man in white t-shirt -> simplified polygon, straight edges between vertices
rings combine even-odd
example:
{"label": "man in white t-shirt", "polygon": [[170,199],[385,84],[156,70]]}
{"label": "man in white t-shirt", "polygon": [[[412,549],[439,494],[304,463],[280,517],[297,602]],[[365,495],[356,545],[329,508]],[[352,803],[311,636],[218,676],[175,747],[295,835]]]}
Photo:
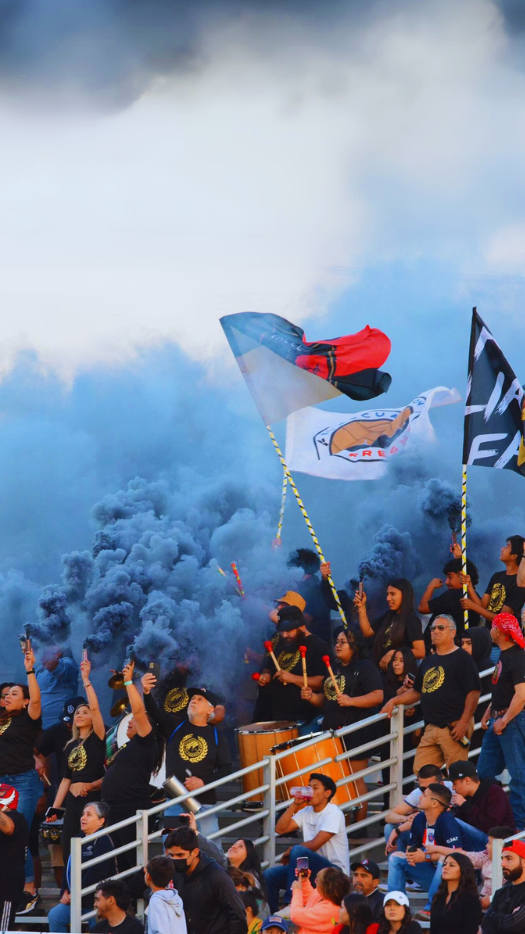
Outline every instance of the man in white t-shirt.
{"label": "man in white t-shirt", "polygon": [[276,834],[281,835],[291,833],[300,828],[303,836],[303,844],[294,846],[281,855],[282,863],[266,870],[264,874],[268,895],[268,902],[271,913],[275,913],[279,906],[279,891],[286,888],[286,896],[289,901],[291,885],[296,876],[296,863],[298,857],[308,857],[312,883],[320,869],[329,866],[336,866],[348,874],[349,870],[349,849],[343,812],[334,804],[329,803],[336,791],[336,785],[332,778],[321,773],[311,773],[309,783],[313,793],[308,806],[294,800],[282,814],[276,824]]}

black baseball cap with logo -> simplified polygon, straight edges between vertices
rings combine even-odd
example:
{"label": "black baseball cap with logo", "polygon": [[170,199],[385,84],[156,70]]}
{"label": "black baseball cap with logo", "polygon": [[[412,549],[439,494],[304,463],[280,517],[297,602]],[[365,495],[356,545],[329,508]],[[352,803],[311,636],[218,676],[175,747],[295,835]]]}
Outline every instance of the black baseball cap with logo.
{"label": "black baseball cap with logo", "polygon": [[358,861],[351,864],[351,871],[354,872],[359,868],[363,869],[367,872],[371,874],[374,879],[380,879],[380,869],[377,863],[366,858],[361,861]]}
{"label": "black baseball cap with logo", "polygon": [[88,706],[88,703],[85,697],[80,696],[76,696],[67,700],[64,704],[61,720],[66,723],[71,723],[73,719],[75,711],[79,706],[84,705]]}
{"label": "black baseball cap with logo", "polygon": [[188,687],[187,692],[189,699],[196,695],[202,696],[213,706],[215,706],[221,702],[217,694],[205,687]]}
{"label": "black baseball cap with logo", "polygon": [[449,777],[452,782],[463,778],[478,779],[478,774],[474,762],[467,760],[461,760],[450,764],[448,771],[449,771]]}

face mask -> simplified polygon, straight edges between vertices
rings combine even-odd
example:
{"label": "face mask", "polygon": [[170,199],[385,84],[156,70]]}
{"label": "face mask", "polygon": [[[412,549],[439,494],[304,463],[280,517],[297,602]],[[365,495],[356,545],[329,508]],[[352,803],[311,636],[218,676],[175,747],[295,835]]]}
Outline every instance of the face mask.
{"label": "face mask", "polygon": [[173,858],[172,856],[172,860],[175,870],[180,873],[186,873],[188,870],[188,864],[185,858]]}

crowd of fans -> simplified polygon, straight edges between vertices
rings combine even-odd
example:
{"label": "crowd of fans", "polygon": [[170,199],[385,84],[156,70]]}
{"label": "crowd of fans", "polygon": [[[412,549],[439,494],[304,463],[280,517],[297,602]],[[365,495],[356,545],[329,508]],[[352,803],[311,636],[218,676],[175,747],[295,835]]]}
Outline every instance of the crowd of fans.
{"label": "crowd of fans", "polygon": [[[406,723],[423,721],[423,728],[405,735],[406,774],[416,773],[416,788],[385,814],[386,892],[380,889],[380,868],[371,858],[352,862],[347,814],[333,800],[338,787],[321,766],[308,777],[308,794],[294,796],[276,822],[275,833],[296,839],[276,864],[262,872],[256,847],[250,839],[239,839],[225,853],[207,837],[218,829],[215,790],[199,793],[199,820],[178,805],[164,811],[164,853],[124,880],[112,878],[136,865],[136,848],[114,853],[136,839],[134,822],[83,846],[82,861],[101,860],[82,870],[82,886],[96,885],[95,894],[83,897],[83,911],[97,910],[90,930],[135,934],[144,928],[131,909],[148,892],[147,928],[150,934],[249,934],[296,929],[303,934],[343,931],[347,934],[413,934],[422,928],[411,913],[406,887],[418,885],[429,894],[418,920],[430,920],[432,934],[511,934],[525,931],[525,841],[516,838],[502,850],[503,888],[492,891],[492,841],[507,840],[525,830],[525,640],[522,623],[525,595],[525,538],[513,534],[500,550],[503,571],[496,571],[480,595],[477,568],[469,561],[464,575],[457,545],[440,578],[431,578],[416,608],[411,582],[396,577],[386,584],[386,611],[375,618],[364,587],[338,591],[348,624],[334,627],[330,613],[336,606],[328,580],[332,569],[302,548],[290,560],[305,571],[303,580],[277,600],[271,611],[266,655],[259,657],[253,720],[293,722],[298,735],[356,725],[380,710],[391,717],[396,707],[404,707]],[[49,931],[69,931],[71,892],[71,839],[118,823],[152,806],[158,791],[151,784],[162,763],[177,786],[191,793],[232,772],[232,744],[223,723],[228,702],[204,685],[187,686],[183,677],[162,682],[151,669],[138,680],[131,660],[121,673],[130,715],[125,743],[114,744],[105,727],[86,652],[79,666],[58,647],[46,647],[38,667],[29,639],[23,649],[27,682],[0,684],[0,930],[11,930],[16,914],[36,909],[40,871],[39,830],[48,847],[57,885],[57,903],[48,913]],[[385,720],[357,728],[344,739],[350,771],[364,770],[373,753],[388,757]],[[477,716],[481,717],[482,744],[478,761],[469,758]],[[353,810],[354,821],[367,817],[366,800]],[[367,785],[362,777],[355,782],[357,796],[366,795]],[[480,708],[481,691],[489,691],[490,701]],[[374,749],[359,753],[359,747],[376,740]],[[419,613],[431,616],[424,629]],[[505,771],[509,794],[501,782]]]}

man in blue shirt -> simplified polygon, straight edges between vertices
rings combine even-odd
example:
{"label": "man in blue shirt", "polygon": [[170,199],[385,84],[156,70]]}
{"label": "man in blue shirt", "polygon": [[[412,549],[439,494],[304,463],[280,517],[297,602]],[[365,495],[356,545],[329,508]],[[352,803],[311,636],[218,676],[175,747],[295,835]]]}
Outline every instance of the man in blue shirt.
{"label": "man in blue shirt", "polygon": [[395,851],[389,855],[388,879],[387,884],[388,891],[405,891],[407,878],[422,885],[424,889],[429,889],[426,911],[430,911],[430,904],[441,876],[439,858],[436,848],[442,846],[448,848],[460,848],[463,844],[461,828],[457,821],[448,810],[452,796],[450,790],[444,784],[432,783],[423,792],[418,806],[421,812],[413,820],[409,842],[406,852]]}
{"label": "man in blue shirt", "polygon": [[61,648],[55,645],[47,647],[43,650],[41,664],[37,666],[36,673],[42,700],[42,728],[46,729],[60,720],[65,703],[70,698],[78,694],[78,666],[72,658],[63,652]]}

